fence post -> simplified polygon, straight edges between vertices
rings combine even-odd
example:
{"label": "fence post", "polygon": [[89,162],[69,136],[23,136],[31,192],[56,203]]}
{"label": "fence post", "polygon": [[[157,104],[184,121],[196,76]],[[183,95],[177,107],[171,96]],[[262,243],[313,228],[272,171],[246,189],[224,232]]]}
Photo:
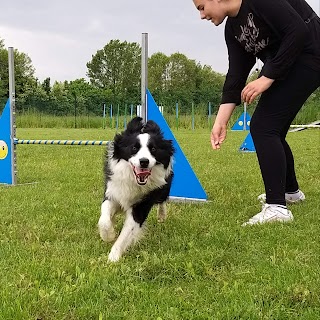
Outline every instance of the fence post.
{"label": "fence post", "polygon": [[113,128],[112,124],[113,112],[113,106],[111,103],[110,108],[110,128]]}
{"label": "fence post", "polygon": [[212,126],[212,113],[211,106],[211,102],[209,102],[208,105],[208,118],[209,128],[213,127]]}
{"label": "fence post", "polygon": [[106,127],[106,105],[104,102],[103,107],[103,129],[107,128]]}
{"label": "fence post", "polygon": [[124,119],[124,129],[126,129],[127,123],[126,114],[127,116],[127,104],[125,104]]}
{"label": "fence post", "polygon": [[118,103],[117,110],[116,125],[116,130],[118,130],[119,126],[119,105]]}
{"label": "fence post", "polygon": [[194,108],[194,104],[192,101],[192,130],[196,129],[195,128],[195,121]]}
{"label": "fence post", "polygon": [[176,129],[178,129],[178,119],[179,115],[178,108],[178,101],[176,104]]}
{"label": "fence post", "polygon": [[133,117],[133,104],[131,104],[130,109],[131,109],[130,112],[130,119],[134,118]]}

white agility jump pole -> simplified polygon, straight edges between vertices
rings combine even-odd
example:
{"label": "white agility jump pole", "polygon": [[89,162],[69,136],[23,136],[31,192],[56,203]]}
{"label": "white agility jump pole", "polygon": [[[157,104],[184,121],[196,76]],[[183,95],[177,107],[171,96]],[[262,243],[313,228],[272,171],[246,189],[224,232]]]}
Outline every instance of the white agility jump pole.
{"label": "white agility jump pole", "polygon": [[295,128],[320,128],[320,125],[290,125],[290,127]]}
{"label": "white agility jump pole", "polygon": [[102,140],[103,141],[95,140],[42,140],[14,139],[14,144],[28,144],[55,145],[65,145],[74,146],[85,145],[90,146],[88,145],[101,146],[105,146],[109,144],[111,142]]}

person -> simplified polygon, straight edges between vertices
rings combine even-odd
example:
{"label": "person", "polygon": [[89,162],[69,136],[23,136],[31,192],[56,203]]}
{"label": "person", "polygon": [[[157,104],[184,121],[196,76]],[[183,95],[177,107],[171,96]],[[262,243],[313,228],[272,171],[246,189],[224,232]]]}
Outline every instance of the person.
{"label": "person", "polygon": [[[293,220],[293,215],[287,208],[287,203],[296,203],[304,200],[305,196],[299,188],[295,172],[294,158],[286,139],[287,133],[294,118],[306,100],[320,85],[320,19],[305,0],[192,0],[200,13],[201,19],[210,20],[214,25],[219,26],[226,18],[225,29],[225,39],[228,51],[229,65],[222,93],[222,100],[211,133],[211,143],[214,150],[219,149],[226,138],[227,130],[227,124],[235,107],[243,101],[249,104],[259,97],[259,100],[251,119],[250,130],[252,136],[266,193],[257,197],[263,201],[262,211],[251,218],[242,225],[249,225],[277,221],[285,222]],[[251,70],[256,63],[256,59],[260,59],[264,64],[257,80],[246,83]]]}

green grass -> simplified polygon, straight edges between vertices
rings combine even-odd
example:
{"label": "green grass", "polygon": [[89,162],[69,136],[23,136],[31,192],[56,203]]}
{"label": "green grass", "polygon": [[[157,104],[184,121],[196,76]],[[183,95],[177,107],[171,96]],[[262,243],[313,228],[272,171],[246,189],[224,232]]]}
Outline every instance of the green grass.
{"label": "green grass", "polygon": [[[102,161],[105,147],[91,146],[64,146],[18,145],[18,181],[21,185],[14,187],[0,187],[0,320],[32,320],[147,319],[164,320],[177,319],[320,319],[320,313],[320,186],[319,173],[320,131],[311,129],[289,134],[288,139],[296,156],[297,175],[308,200],[291,208],[296,220],[289,224],[274,224],[242,228],[241,224],[261,209],[255,197],[264,191],[255,154],[237,152],[247,132],[229,132],[227,140],[220,151],[212,151],[209,140],[209,130],[179,130],[174,132],[187,157],[208,195],[210,202],[204,204],[170,203],[168,219],[164,224],[157,224],[154,208],[148,219],[148,230],[143,240],[129,251],[119,263],[109,265],[107,258],[111,245],[103,243],[99,238],[96,225],[100,214],[100,205],[103,193]],[[115,131],[91,129],[18,129],[17,137],[21,139],[111,139]],[[121,227],[122,217],[118,217],[117,230]]]}

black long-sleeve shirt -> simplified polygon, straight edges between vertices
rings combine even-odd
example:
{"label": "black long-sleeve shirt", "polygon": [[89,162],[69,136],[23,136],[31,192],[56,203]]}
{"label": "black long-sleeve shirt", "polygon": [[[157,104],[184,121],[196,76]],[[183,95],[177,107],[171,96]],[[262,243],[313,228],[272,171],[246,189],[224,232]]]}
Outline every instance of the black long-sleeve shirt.
{"label": "black long-sleeve shirt", "polygon": [[269,78],[277,80],[284,79],[290,68],[297,60],[320,72],[320,20],[309,5],[303,0],[243,0],[238,15],[227,19],[225,29],[225,37],[228,50],[229,62],[229,67],[223,90],[222,103],[236,103],[237,105],[241,103],[241,92],[245,85],[249,73],[256,61],[256,57],[263,61],[264,65],[259,76],[263,75]]}

